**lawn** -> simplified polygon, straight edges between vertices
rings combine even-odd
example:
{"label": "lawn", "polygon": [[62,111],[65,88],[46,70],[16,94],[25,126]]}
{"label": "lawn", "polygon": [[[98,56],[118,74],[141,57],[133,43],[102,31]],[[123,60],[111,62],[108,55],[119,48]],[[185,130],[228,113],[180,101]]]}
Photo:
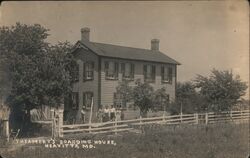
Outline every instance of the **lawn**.
{"label": "lawn", "polygon": [[10,158],[14,157],[23,158],[83,158],[143,158],[209,158],[247,158],[249,153],[249,124],[224,124],[219,124],[206,126],[202,125],[185,125],[173,127],[174,126],[165,126],[153,125],[144,127],[143,133],[131,133],[133,132],[119,134],[116,136],[107,135],[89,136],[78,136],[78,139],[107,140],[113,140],[117,144],[116,146],[110,145],[96,145],[96,148],[92,149],[59,148],[48,149],[43,146],[35,147],[28,147],[28,145],[21,147],[14,151],[1,150],[1,155],[5,158]]}

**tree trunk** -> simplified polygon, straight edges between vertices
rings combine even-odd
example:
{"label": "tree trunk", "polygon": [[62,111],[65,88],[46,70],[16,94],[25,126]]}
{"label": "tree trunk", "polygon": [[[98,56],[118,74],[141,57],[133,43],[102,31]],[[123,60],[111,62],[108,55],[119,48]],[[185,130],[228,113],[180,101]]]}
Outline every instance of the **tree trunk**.
{"label": "tree trunk", "polygon": [[147,111],[140,111],[140,116],[141,114],[142,118],[147,118]]}

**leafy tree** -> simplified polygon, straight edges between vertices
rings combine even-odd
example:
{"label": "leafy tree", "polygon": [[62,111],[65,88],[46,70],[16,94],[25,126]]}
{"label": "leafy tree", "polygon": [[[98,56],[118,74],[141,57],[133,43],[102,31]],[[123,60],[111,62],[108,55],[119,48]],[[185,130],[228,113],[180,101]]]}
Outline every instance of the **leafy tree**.
{"label": "leafy tree", "polygon": [[[47,29],[38,24],[32,25],[27,25],[18,23],[14,26],[8,27],[0,27],[0,52],[1,62],[6,68],[6,72],[9,76],[11,84],[11,89],[10,94],[7,100],[8,105],[10,106],[13,113],[20,114],[23,118],[23,116],[28,116],[24,122],[29,122],[29,111],[34,108],[40,107],[44,105],[52,106],[56,107],[62,103],[64,98],[71,90],[71,84],[73,81],[73,74],[76,64],[73,58],[69,53],[71,46],[69,43],[60,43],[56,45],[50,45],[45,41],[49,35]],[[25,111],[26,115],[24,115],[23,111]],[[19,118],[18,120],[23,120]]]}
{"label": "leafy tree", "polygon": [[163,88],[156,90],[153,94],[152,99],[153,105],[152,110],[156,111],[159,110],[166,110],[166,109],[169,105],[169,96],[166,92],[166,89],[164,88]]}
{"label": "leafy tree", "polygon": [[126,107],[127,102],[130,102],[132,99],[133,88],[130,85],[129,87],[129,82],[127,81],[121,81],[123,82],[119,82],[118,86],[116,88],[116,94],[119,95],[122,102],[122,107]]}
{"label": "leafy tree", "polygon": [[213,69],[209,77],[198,75],[195,80],[196,87],[200,89],[199,93],[205,98],[208,104],[207,108],[214,111],[218,112],[224,110],[230,110],[232,106],[238,103],[241,96],[245,95],[245,92],[247,88],[247,84],[244,82],[242,82],[239,75],[234,76],[232,72],[227,70],[225,71],[221,71],[214,69]]}
{"label": "leafy tree", "polygon": [[141,115],[142,117],[146,117],[148,111],[152,108],[153,104],[152,100],[153,94],[154,91],[152,86],[150,86],[148,82],[143,83],[139,80],[138,79],[135,83],[136,85],[133,90],[133,98],[135,106],[138,106],[140,110]]}
{"label": "leafy tree", "polygon": [[169,111],[173,114],[186,113],[190,113],[201,112],[206,110],[204,99],[196,90],[195,86],[192,82],[188,81],[183,83],[179,82],[177,83],[176,92],[176,97],[175,102],[171,103],[169,109]]}

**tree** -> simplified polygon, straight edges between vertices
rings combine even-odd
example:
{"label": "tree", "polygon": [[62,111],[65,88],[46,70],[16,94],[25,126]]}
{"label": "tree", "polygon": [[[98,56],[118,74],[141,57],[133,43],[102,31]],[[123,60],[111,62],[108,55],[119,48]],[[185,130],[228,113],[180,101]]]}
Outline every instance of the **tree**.
{"label": "tree", "polygon": [[119,82],[118,86],[116,88],[116,94],[118,97],[119,95],[122,103],[122,107],[126,107],[127,102],[130,102],[132,99],[133,88],[130,85],[129,87],[129,82],[125,80],[126,81]]}
{"label": "tree", "polygon": [[186,113],[190,113],[201,112],[206,110],[204,100],[200,94],[196,91],[194,83],[190,81],[186,82],[182,82],[184,83],[179,82],[177,83],[176,92],[176,97],[175,102],[171,103],[169,109],[169,111],[173,114]]}
{"label": "tree", "polygon": [[157,90],[153,93],[152,100],[154,107],[153,105],[152,110],[156,111],[159,110],[163,110],[165,111],[168,106],[169,102],[169,96],[166,92],[166,89],[164,88],[162,88]]}
{"label": "tree", "polygon": [[136,85],[133,90],[133,98],[135,106],[138,106],[140,110],[141,115],[142,117],[146,117],[148,111],[152,108],[153,104],[152,100],[153,94],[154,91],[152,86],[148,85],[150,84],[146,82],[145,83],[141,83],[140,79],[135,82]]}
{"label": "tree", "polygon": [[[25,111],[28,116],[30,110],[45,105],[57,107],[59,105],[63,102],[63,98],[71,91],[71,85],[73,81],[72,73],[72,69],[75,69],[76,64],[73,58],[69,53],[71,46],[69,43],[60,43],[56,45],[51,45],[45,41],[49,35],[47,29],[38,24],[32,25],[27,25],[18,23],[14,26],[8,27],[0,27],[0,51],[1,63],[6,66],[6,72],[10,75],[11,89],[10,94],[7,100],[7,104],[11,107],[12,112],[19,114]],[[29,121],[29,117],[24,122]]]}
{"label": "tree", "polygon": [[198,75],[195,80],[195,83],[196,87],[200,89],[199,92],[206,100],[208,104],[207,107],[210,111],[211,110],[218,112],[224,110],[230,110],[232,106],[238,103],[241,96],[245,95],[245,92],[247,88],[247,84],[244,82],[242,82],[239,75],[234,76],[232,72],[227,70],[225,71],[221,71],[214,69],[213,69],[209,77],[201,76],[203,75]]}

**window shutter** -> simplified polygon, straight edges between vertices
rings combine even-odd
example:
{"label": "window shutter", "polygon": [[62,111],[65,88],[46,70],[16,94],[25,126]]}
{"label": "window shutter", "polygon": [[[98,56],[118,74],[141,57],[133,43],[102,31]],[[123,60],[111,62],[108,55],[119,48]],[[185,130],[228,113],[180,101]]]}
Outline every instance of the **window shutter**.
{"label": "window shutter", "polygon": [[125,70],[125,63],[121,63],[121,72],[124,78]]}
{"label": "window shutter", "polygon": [[113,98],[113,102],[115,107],[117,104],[117,93],[115,91]]}
{"label": "window shutter", "polygon": [[71,106],[73,105],[73,101],[72,98],[73,100],[72,94],[71,92],[68,96],[68,105]]}
{"label": "window shutter", "polygon": [[115,78],[119,78],[118,77],[119,70],[118,72],[119,69],[119,66],[117,62],[115,62],[115,73],[114,71],[115,75]]}
{"label": "window shutter", "polygon": [[93,62],[91,62],[91,68],[92,66],[91,74],[93,80],[94,78],[94,69],[95,63]]}
{"label": "window shutter", "polygon": [[80,77],[79,72],[80,74],[79,69],[79,64],[77,64],[76,67],[76,71],[74,75],[74,77],[75,81],[79,81],[79,75]]}
{"label": "window shutter", "polygon": [[83,95],[83,108],[86,109],[86,95],[84,94],[87,94],[83,92],[82,95],[83,93],[82,97]]}
{"label": "window shutter", "polygon": [[78,109],[79,105],[79,97],[78,92],[73,92],[72,97],[72,109]]}
{"label": "window shutter", "polygon": [[86,63],[84,61],[83,66],[83,83],[85,81],[86,75]]}
{"label": "window shutter", "polygon": [[106,79],[108,76],[109,63],[108,61],[105,61],[105,73]]}
{"label": "window shutter", "polygon": [[168,70],[169,80],[171,84],[172,82],[172,75],[173,71],[172,73],[172,67],[169,67]]}
{"label": "window shutter", "polygon": [[80,108],[79,107],[79,95],[77,91],[76,96],[76,109]]}
{"label": "window shutter", "polygon": [[165,80],[164,75],[164,66],[162,66],[161,69],[161,76],[163,82]]}
{"label": "window shutter", "polygon": [[155,65],[152,65],[152,80],[155,80],[155,73],[156,69],[155,71]]}
{"label": "window shutter", "polygon": [[144,80],[146,79],[147,69],[147,65],[144,65],[143,68]]}
{"label": "window shutter", "polygon": [[131,74],[130,78],[134,78],[134,64],[131,63]]}

